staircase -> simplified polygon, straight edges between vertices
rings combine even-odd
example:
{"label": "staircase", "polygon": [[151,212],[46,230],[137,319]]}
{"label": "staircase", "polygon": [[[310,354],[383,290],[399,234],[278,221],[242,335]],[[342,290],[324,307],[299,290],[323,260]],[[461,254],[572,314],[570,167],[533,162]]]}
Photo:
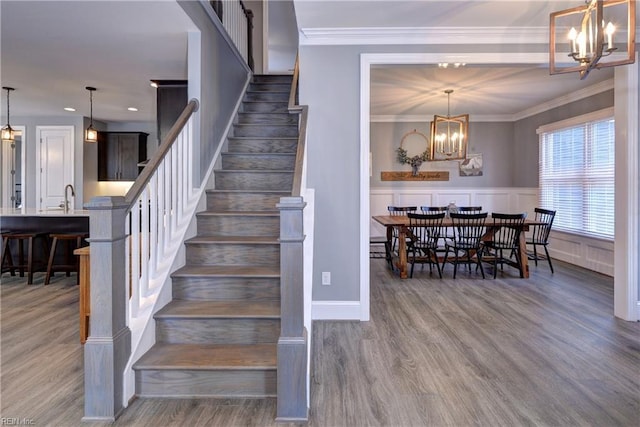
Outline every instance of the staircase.
{"label": "staircase", "polygon": [[276,206],[280,198],[291,194],[298,130],[298,115],[289,115],[287,108],[292,76],[254,76],[233,126],[233,136],[228,138],[228,151],[222,154],[222,168],[215,171],[215,189],[207,191],[207,210],[197,214],[197,235],[186,241],[186,265],[172,274],[173,300],[155,314],[156,328],[156,343],[134,366],[136,381],[136,394],[141,397],[267,397],[276,395],[277,342],[280,334],[280,246],[278,241],[280,224],[279,213]]}

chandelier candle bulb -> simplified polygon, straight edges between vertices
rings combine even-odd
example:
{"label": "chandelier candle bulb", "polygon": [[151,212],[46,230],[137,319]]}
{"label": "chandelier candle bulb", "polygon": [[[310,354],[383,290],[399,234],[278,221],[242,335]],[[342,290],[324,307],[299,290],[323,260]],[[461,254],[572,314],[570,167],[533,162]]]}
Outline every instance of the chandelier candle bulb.
{"label": "chandelier candle bulb", "polygon": [[610,22],[609,22],[606,27],[606,31],[608,44],[608,50],[613,50],[613,34],[615,31],[615,26]]}

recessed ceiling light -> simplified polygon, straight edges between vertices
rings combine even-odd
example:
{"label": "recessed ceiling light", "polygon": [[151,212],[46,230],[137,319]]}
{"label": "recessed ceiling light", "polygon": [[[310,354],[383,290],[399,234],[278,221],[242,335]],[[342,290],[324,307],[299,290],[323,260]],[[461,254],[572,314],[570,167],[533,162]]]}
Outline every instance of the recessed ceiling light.
{"label": "recessed ceiling light", "polygon": [[138,111],[138,108],[134,107],[128,107],[127,110],[130,111],[134,112]]}
{"label": "recessed ceiling light", "polygon": [[74,112],[76,111],[76,109],[71,107],[64,107],[64,109],[65,111]]}

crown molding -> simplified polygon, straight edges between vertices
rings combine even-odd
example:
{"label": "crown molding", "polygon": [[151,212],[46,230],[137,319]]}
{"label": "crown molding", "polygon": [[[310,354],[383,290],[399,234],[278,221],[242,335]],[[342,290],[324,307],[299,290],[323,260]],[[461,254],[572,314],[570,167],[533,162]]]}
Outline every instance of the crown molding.
{"label": "crown molding", "polygon": [[[426,115],[370,115],[370,122],[387,123],[429,123],[433,120],[433,116],[438,113]],[[469,122],[509,122],[513,121],[513,115],[509,114],[499,115],[501,114],[491,115],[484,115],[474,114],[469,116]]]}
{"label": "crown molding", "polygon": [[555,98],[549,101],[522,111],[513,115],[513,121],[519,120],[568,104],[609,90],[613,90],[615,86],[614,79],[608,79],[572,93]]}
{"label": "crown molding", "polygon": [[447,44],[547,44],[549,35],[547,27],[357,27],[353,28],[300,28],[300,45],[368,45]]}

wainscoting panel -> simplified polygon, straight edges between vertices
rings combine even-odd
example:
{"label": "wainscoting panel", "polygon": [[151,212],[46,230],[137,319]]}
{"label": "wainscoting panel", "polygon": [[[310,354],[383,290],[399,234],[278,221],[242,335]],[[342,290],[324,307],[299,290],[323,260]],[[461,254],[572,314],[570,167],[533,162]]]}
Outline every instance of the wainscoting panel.
{"label": "wainscoting panel", "polygon": [[552,258],[557,259],[577,265],[612,277],[614,273],[614,244],[613,242],[577,235],[552,231],[550,238],[549,251]]}
{"label": "wainscoting panel", "polygon": [[[370,193],[370,207],[371,215],[384,215],[388,213],[387,207],[394,204],[393,192],[381,192],[379,193]],[[386,232],[385,227],[370,219],[370,236],[386,236]]]}
{"label": "wainscoting panel", "polygon": [[473,199],[471,191],[467,189],[457,192],[453,192],[449,191],[436,193],[434,197],[437,206],[446,206],[453,201],[458,206],[469,206],[473,205],[472,200]]}
{"label": "wainscoting panel", "polygon": [[[485,192],[483,191],[475,193],[475,201],[472,205],[482,206],[484,211],[491,213],[491,212],[510,213],[517,213],[510,210],[510,204],[511,195],[509,191],[501,192]],[[492,207],[491,209],[487,209],[488,205]]]}
{"label": "wainscoting panel", "polygon": [[398,206],[415,206],[418,208],[417,212],[420,213],[420,206],[432,206],[432,195],[419,192],[408,192],[397,194],[394,204]]}

